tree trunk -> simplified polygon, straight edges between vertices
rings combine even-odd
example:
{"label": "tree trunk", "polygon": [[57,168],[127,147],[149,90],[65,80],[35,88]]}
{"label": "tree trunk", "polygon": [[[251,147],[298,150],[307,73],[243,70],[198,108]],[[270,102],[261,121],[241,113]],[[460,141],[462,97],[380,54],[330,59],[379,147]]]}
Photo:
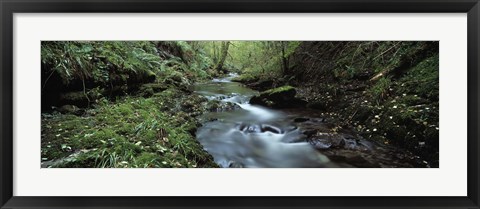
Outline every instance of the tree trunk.
{"label": "tree trunk", "polygon": [[223,68],[224,63],[228,54],[228,50],[230,43],[229,41],[226,41],[221,43],[221,51],[220,58],[216,66],[216,70],[219,72],[221,72],[225,73],[224,69]]}
{"label": "tree trunk", "polygon": [[216,65],[218,59],[217,58],[217,51],[215,41],[212,41],[213,56],[213,61]]}
{"label": "tree trunk", "polygon": [[285,51],[286,46],[286,42],[282,41],[281,42],[281,50],[282,60],[283,74],[286,75],[288,71],[288,57],[287,59]]}

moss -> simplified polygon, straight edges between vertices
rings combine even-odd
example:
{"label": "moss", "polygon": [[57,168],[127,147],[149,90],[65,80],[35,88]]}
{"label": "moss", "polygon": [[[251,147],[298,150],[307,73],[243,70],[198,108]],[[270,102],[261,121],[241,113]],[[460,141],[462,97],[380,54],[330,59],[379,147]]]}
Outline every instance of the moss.
{"label": "moss", "polygon": [[422,61],[410,69],[408,71],[405,76],[400,79],[399,82],[398,92],[403,93],[408,95],[411,94],[416,95],[420,97],[426,98],[432,101],[438,101],[439,89],[439,60],[438,53]]}
{"label": "moss", "polygon": [[98,103],[89,113],[82,116],[68,115],[43,115],[42,120],[42,155],[43,161],[55,161],[62,160],[54,167],[129,167],[133,168],[140,167],[216,167],[212,157],[207,153],[196,139],[194,135],[199,123],[186,112],[182,110],[182,102],[193,101],[187,105],[189,111],[194,110],[198,112],[207,111],[207,100],[186,94],[174,89],[170,89],[158,93],[149,98],[135,97],[125,97],[113,102],[103,101]]}
{"label": "moss", "polygon": [[260,78],[256,76],[255,76],[252,74],[246,73],[232,79],[232,81],[242,83],[252,83],[258,81]]}
{"label": "moss", "polygon": [[286,85],[286,86],[279,87],[268,90],[261,93],[262,94],[266,94],[271,95],[273,94],[286,92],[295,91],[295,88],[291,86]]}
{"label": "moss", "polygon": [[184,90],[188,89],[188,88],[191,84],[189,80],[187,79],[185,75],[180,72],[182,71],[175,71],[177,70],[170,72],[170,74],[167,74],[163,80],[163,84],[164,82],[167,86],[179,88],[179,89]]}
{"label": "moss", "polygon": [[148,97],[153,95],[156,93],[161,92],[167,89],[168,88],[165,84],[161,83],[148,83],[142,85],[139,90],[139,95],[141,96]]}
{"label": "moss", "polygon": [[296,93],[296,89],[291,86],[283,86],[277,88],[271,89],[260,93],[260,95],[254,96],[250,99],[250,103],[253,104],[266,106],[274,108],[281,108],[300,107],[304,107],[306,104],[306,102],[295,97]]}
{"label": "moss", "polygon": [[146,70],[145,73],[146,80],[145,81],[150,83],[155,81],[156,77],[155,71],[154,73],[152,70]]}

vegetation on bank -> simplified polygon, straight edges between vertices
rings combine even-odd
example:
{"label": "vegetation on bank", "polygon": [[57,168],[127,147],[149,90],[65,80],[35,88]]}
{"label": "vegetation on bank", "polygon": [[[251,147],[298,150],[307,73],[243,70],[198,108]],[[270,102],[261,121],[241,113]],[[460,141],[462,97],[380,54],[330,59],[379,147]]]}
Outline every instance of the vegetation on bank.
{"label": "vegetation on bank", "polygon": [[92,108],[87,110],[83,115],[79,116],[68,114],[44,114],[42,118],[42,159],[44,166],[63,167],[131,167],[135,168],[158,167],[217,167],[212,158],[195,139],[194,133],[200,123],[194,118],[206,111],[213,105],[204,98],[194,95],[188,95],[178,90],[171,88],[156,94],[150,98],[138,97],[126,97],[113,102],[103,99]]}
{"label": "vegetation on bank", "polygon": [[263,90],[284,85],[296,86],[298,96],[307,102],[306,106],[323,112],[325,116],[340,121],[342,129],[355,129],[365,138],[400,147],[418,155],[432,167],[438,167],[439,145],[439,69],[438,42],[302,42],[290,56],[289,67],[281,76],[265,77],[255,76],[248,74],[240,77],[236,81],[245,83],[254,88]]}
{"label": "vegetation on bank", "polygon": [[42,167],[49,167],[217,167],[212,158],[195,139],[195,131],[200,124],[196,116],[208,111],[217,111],[223,107],[216,102],[208,102],[205,98],[192,94],[190,86],[193,82],[219,75],[212,67],[213,63],[201,49],[195,49],[187,42],[95,42],[42,42]]}

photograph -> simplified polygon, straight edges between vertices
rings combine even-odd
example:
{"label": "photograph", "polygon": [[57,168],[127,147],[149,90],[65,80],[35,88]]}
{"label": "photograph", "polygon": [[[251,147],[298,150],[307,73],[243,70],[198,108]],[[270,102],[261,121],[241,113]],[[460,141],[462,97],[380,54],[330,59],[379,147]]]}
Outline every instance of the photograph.
{"label": "photograph", "polygon": [[175,41],[79,41],[41,41],[41,145],[40,168],[49,168],[439,168],[439,41],[344,41],[240,40],[196,41],[181,40]]}
{"label": "photograph", "polygon": [[386,0],[310,0],[306,1],[284,0],[234,1],[200,0],[150,0],[146,1],[120,0],[67,1],[63,0],[0,0],[2,37],[0,62],[3,70],[0,74],[0,115],[2,119],[0,151],[0,208],[124,208],[232,209],[287,208],[418,208],[480,208],[479,184],[480,48],[480,0],[418,0],[408,1]]}

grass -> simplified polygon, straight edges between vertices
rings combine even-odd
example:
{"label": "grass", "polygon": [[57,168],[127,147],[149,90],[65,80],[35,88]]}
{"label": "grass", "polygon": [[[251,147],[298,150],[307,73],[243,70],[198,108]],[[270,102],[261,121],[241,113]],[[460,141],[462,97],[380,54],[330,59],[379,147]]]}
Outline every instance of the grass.
{"label": "grass", "polygon": [[434,101],[438,100],[439,90],[439,58],[438,54],[426,59],[422,61],[407,72],[407,73],[400,81],[403,85],[399,87],[399,92],[401,93],[419,95],[417,96],[427,98]]}
{"label": "grass", "polygon": [[196,106],[189,108],[198,114],[207,109],[205,100],[194,95],[187,95],[173,89],[169,89],[149,98],[137,97],[126,97],[113,103],[107,100],[99,103],[93,108],[88,110],[83,116],[56,114],[52,115],[43,115],[42,120],[42,160],[46,161],[64,159],[52,167],[127,167],[131,168],[160,167],[215,167],[213,159],[194,138],[194,131],[198,125],[197,121],[187,113],[181,110],[182,103],[186,101],[195,101]]}
{"label": "grass", "polygon": [[368,89],[368,92],[372,99],[378,103],[379,103],[388,96],[389,90],[392,83],[391,79],[389,78],[385,78],[385,77],[378,80],[375,85]]}

